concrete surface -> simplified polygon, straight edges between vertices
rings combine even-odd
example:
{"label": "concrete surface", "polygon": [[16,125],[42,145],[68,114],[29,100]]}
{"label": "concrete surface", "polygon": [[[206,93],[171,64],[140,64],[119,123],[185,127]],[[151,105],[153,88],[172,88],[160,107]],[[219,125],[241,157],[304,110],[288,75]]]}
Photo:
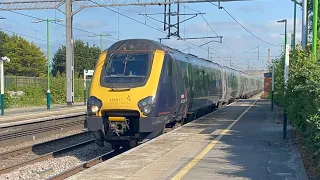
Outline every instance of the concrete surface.
{"label": "concrete surface", "polygon": [[[5,115],[12,115],[23,112],[23,113],[30,112],[34,112],[47,111],[47,109],[46,105],[42,105],[44,106],[37,106],[25,107],[11,108],[5,109]],[[51,104],[50,110],[56,110],[64,108],[70,107],[65,104],[53,104],[52,106]],[[72,107],[85,106],[83,102],[79,103],[75,103]]]}
{"label": "concrete surface", "polygon": [[308,180],[300,155],[292,141],[292,137],[290,133],[286,141],[282,139],[282,124],[275,124],[274,113],[270,112],[270,105],[268,100],[259,100],[242,118],[232,129],[228,134],[222,137],[219,143],[199,161],[199,163],[186,174],[183,179],[189,180],[194,179],[257,179],[261,180],[265,179],[280,180],[288,179],[301,180]]}
{"label": "concrete surface", "polygon": [[274,115],[270,110],[270,104],[268,100],[259,100],[253,105],[256,100],[241,100],[221,110],[215,112],[196,120],[126,152],[111,159],[79,173],[69,178],[69,180],[94,179],[140,179],[207,179],[279,179],[297,179],[306,180],[307,178],[300,155],[293,143],[290,134],[287,140],[282,140],[282,124],[275,124]]}
{"label": "concrete surface", "polygon": [[0,127],[4,127],[14,125],[33,122],[40,121],[48,120],[54,118],[56,119],[65,117],[69,115],[75,116],[78,115],[85,115],[86,111],[86,107],[87,106],[78,104],[73,106],[59,105],[54,106],[49,110],[46,109],[46,107],[42,107],[22,108],[16,108],[6,111],[4,116],[0,116]]}

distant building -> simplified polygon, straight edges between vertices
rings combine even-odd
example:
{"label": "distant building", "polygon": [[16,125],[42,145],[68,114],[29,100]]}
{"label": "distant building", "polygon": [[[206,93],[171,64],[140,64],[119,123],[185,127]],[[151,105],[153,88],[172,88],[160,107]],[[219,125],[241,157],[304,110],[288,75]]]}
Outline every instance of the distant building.
{"label": "distant building", "polygon": [[268,72],[270,73],[264,73],[264,97],[268,97],[268,93],[269,93],[272,86],[272,73]]}

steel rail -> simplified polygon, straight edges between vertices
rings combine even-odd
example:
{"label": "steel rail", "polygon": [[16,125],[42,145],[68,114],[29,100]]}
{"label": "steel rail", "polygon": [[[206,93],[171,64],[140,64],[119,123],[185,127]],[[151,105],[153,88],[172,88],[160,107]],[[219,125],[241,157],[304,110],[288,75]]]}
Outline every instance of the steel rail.
{"label": "steel rail", "polygon": [[[84,122],[84,120],[74,120],[76,121],[65,123],[59,124],[55,124],[47,127],[37,128],[33,128],[16,132],[15,131],[8,133],[4,134],[0,134],[0,142],[3,141],[18,138],[32,135],[39,134],[52,131],[59,129],[66,128],[83,124]],[[25,126],[31,126],[29,125],[31,124],[27,125]]]}
{"label": "steel rail", "polygon": [[98,157],[92,159],[77,166],[72,168],[68,169],[46,179],[51,180],[62,180],[80,172],[93,166],[100,163],[105,161],[122,153],[126,151],[124,148],[122,148],[118,150],[117,151],[113,150],[109,152]]}
{"label": "steel rail", "polygon": [[[49,158],[53,158],[55,155],[67,152],[79,147],[84,146],[88,144],[94,143],[93,139],[82,142],[54,151],[47,153],[43,155],[38,155],[40,156],[35,155],[36,157],[30,159],[17,164],[14,164],[10,166],[0,169],[0,174],[2,174],[10,172],[13,170],[26,165],[42,161]],[[11,157],[16,157],[33,151],[34,146],[38,146],[46,144],[52,143],[74,137],[88,133],[89,132],[85,132],[83,133],[75,134],[73,135],[57,139],[41,143],[35,145],[22,148],[11,152],[7,152],[0,154],[0,158],[4,160]]]}

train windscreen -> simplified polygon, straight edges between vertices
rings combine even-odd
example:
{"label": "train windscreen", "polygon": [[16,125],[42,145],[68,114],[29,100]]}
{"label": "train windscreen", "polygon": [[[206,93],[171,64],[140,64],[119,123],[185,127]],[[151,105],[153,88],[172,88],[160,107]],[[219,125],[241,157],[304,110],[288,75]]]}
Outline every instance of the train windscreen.
{"label": "train windscreen", "polygon": [[138,53],[136,52],[132,54],[132,53],[119,52],[111,57],[111,58],[107,60],[105,70],[105,83],[141,83],[145,81],[148,72],[149,60],[148,53]]}
{"label": "train windscreen", "polygon": [[106,59],[104,62],[100,80],[100,84],[105,87],[118,88],[127,88],[140,87],[145,85],[150,75],[154,54],[155,49],[157,49],[157,45],[146,40],[124,40],[115,43],[108,49]]}

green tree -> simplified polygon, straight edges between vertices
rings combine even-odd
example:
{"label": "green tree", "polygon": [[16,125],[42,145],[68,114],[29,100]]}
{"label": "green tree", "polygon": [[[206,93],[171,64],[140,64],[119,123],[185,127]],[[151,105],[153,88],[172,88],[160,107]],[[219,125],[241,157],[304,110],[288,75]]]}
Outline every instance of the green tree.
{"label": "green tree", "polygon": [[11,35],[13,36],[8,36],[3,40],[6,42],[2,45],[3,49],[3,53],[8,57],[9,57],[11,61],[6,65],[6,69],[5,74],[15,75],[22,76],[41,76],[45,74],[46,72],[46,61],[44,53],[34,44],[16,35]]}
{"label": "green tree", "polygon": [[60,73],[65,73],[66,65],[66,48],[67,47],[63,46],[59,48],[55,53],[53,57],[52,64],[52,73],[54,76],[58,76],[56,75]]}
{"label": "green tree", "polygon": [[[94,69],[95,63],[97,60],[100,54],[100,49],[94,45],[89,47],[89,43],[85,44],[82,40],[77,40],[75,41],[74,50],[74,64],[75,74],[82,75],[83,75],[83,70],[86,69]],[[53,59],[52,74],[55,76],[58,72],[63,73],[65,73],[66,65],[66,48],[67,47],[63,46],[58,49],[54,55]]]}
{"label": "green tree", "polygon": [[[275,62],[275,101],[280,107],[284,107],[285,104],[287,108],[289,122],[293,124],[305,137],[306,146],[313,151],[313,158],[320,164],[320,92],[320,67],[319,50],[317,57],[312,56],[311,49],[310,43],[304,52],[299,45],[296,50],[290,51],[290,59],[288,88],[286,91],[286,96],[284,99],[284,81],[283,77],[284,61],[284,55]],[[318,41],[318,46],[320,45],[320,41]]]}
{"label": "green tree", "polygon": [[3,47],[6,42],[6,40],[8,37],[9,36],[5,33],[1,31],[0,32],[0,57],[1,57],[5,56],[4,47]]}

